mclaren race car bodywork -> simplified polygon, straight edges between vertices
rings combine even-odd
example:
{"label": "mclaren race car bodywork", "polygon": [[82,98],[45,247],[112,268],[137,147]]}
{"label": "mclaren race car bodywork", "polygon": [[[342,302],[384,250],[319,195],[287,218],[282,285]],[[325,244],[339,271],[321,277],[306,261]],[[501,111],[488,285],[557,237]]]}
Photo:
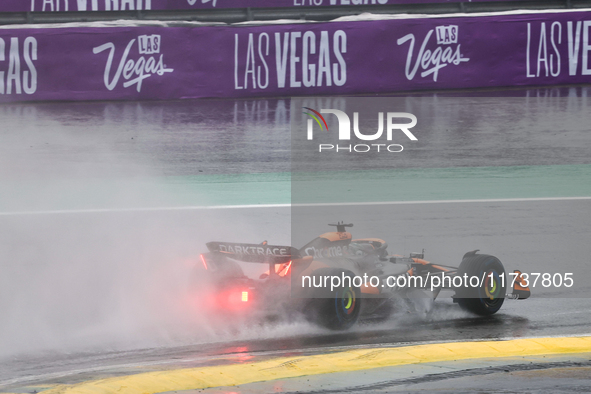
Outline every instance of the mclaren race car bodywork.
{"label": "mclaren race car bodywork", "polygon": [[[478,315],[492,315],[500,309],[507,294],[507,286],[514,288],[510,298],[523,299],[529,297],[530,291],[523,283],[519,270],[507,275],[502,263],[494,256],[469,252],[464,255],[458,268],[434,263],[424,260],[424,253],[413,253],[406,257],[388,254],[386,241],[376,238],[353,239],[347,229],[351,224],[337,223],[335,232],[326,232],[300,248],[270,245],[265,242],[258,244],[211,242],[207,244],[209,252],[201,255],[198,276],[207,283],[209,296],[206,301],[211,309],[221,312],[237,313],[246,311],[249,315],[281,316],[302,315],[314,322],[330,329],[348,329],[360,319],[385,319],[398,307],[412,298],[435,300],[443,289],[454,291],[453,300],[462,308]],[[268,270],[256,278],[246,276],[241,265],[249,263],[268,264]]]}

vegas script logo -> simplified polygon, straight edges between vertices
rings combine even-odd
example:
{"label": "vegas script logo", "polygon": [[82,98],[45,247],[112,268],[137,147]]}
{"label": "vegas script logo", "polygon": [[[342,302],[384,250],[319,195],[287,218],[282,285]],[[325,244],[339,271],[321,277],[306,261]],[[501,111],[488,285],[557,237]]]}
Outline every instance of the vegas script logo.
{"label": "vegas script logo", "polygon": [[[118,84],[123,77],[123,87],[127,88],[135,85],[137,92],[141,91],[142,85],[144,80],[155,75],[162,76],[166,73],[172,73],[174,70],[165,66],[161,49],[161,35],[142,35],[135,39],[130,40],[125,50],[113,75],[112,70],[116,49],[115,44],[111,42],[93,48],[93,53],[98,54],[108,50],[109,52],[104,73],[104,84],[108,90],[113,90]],[[137,40],[138,47],[138,57],[134,58],[129,54]]]}

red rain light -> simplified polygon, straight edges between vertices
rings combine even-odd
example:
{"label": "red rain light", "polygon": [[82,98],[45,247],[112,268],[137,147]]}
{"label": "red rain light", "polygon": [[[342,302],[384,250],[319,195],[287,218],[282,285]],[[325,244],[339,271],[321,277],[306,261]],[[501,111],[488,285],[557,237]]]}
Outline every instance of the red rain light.
{"label": "red rain light", "polygon": [[208,270],[208,266],[204,256],[203,254],[200,254],[200,257],[202,262],[205,269]]}

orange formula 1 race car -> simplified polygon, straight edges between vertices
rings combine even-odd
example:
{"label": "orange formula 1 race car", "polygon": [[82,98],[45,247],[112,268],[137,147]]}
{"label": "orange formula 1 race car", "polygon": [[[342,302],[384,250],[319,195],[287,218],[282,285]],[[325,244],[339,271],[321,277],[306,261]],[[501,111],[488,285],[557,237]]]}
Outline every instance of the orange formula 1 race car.
{"label": "orange formula 1 race car", "polygon": [[[303,315],[309,320],[327,328],[339,330],[348,329],[361,319],[382,320],[388,317],[399,307],[411,308],[417,305],[413,300],[421,299],[429,304],[437,298],[442,290],[453,290],[453,301],[466,310],[478,315],[492,315],[500,309],[506,297],[524,299],[529,297],[530,291],[523,281],[520,270],[507,274],[501,262],[496,257],[471,251],[464,255],[458,268],[424,261],[424,253],[412,253],[407,257],[388,254],[386,242],[376,238],[354,239],[346,229],[353,225],[340,223],[331,225],[336,227],[336,231],[322,234],[299,249],[293,247],[269,245],[266,241],[259,244],[212,242],[206,243],[210,252],[202,254],[196,272],[208,295],[205,299],[208,309],[220,313],[244,313],[250,316],[261,315],[265,317]],[[268,264],[268,270],[254,278],[245,275],[245,263]],[[507,293],[506,288],[513,288],[511,295]]]}

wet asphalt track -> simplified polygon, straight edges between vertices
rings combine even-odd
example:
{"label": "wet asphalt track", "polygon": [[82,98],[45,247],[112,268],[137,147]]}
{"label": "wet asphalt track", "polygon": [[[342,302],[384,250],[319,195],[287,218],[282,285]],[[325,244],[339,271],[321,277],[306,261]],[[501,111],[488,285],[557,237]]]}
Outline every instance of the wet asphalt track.
{"label": "wet asphalt track", "polygon": [[[591,242],[591,201],[542,201],[449,203],[322,209],[261,208],[220,211],[174,211],[1,217],[3,265],[3,309],[9,318],[0,323],[3,339],[0,356],[0,388],[21,387],[36,383],[67,383],[152,369],[197,366],[250,361],[285,355],[315,354],[358,346],[396,346],[422,342],[586,334],[591,332]],[[378,236],[388,240],[391,253],[406,253],[426,248],[426,259],[445,264],[456,265],[465,251],[476,249],[498,256],[509,269],[519,268],[525,271],[575,273],[574,289],[534,289],[530,301],[507,301],[499,314],[489,318],[476,318],[460,311],[445,298],[428,316],[401,314],[382,324],[363,324],[346,333],[327,332],[304,323],[253,323],[204,329],[201,321],[191,330],[190,321],[180,320],[188,332],[179,333],[164,325],[146,334],[145,327],[154,328],[154,315],[135,313],[145,305],[125,291],[150,297],[163,293],[141,293],[147,277],[137,274],[146,263],[158,273],[158,261],[179,259],[199,253],[203,242],[218,239],[254,241],[273,238],[278,243],[300,244],[326,230],[325,223],[341,219],[355,223],[352,233],[357,237]],[[209,108],[195,110],[191,103],[159,104],[45,104],[2,107],[4,119],[15,128],[3,131],[3,178],[10,186],[17,179],[68,179],[172,176],[242,172],[288,171],[289,147],[284,135],[289,131],[288,116],[275,100],[271,110],[256,112],[260,102],[210,103],[226,120],[208,119]],[[500,141],[513,140],[512,149],[498,154],[504,165],[589,164],[590,142],[586,122],[581,119],[569,132],[574,138],[562,138],[561,132],[537,130],[543,137],[530,136],[540,150],[558,143],[561,149],[550,155],[522,154],[531,150],[526,140],[508,131],[495,142],[475,138],[476,147],[460,165],[495,165],[494,156],[483,161],[474,151],[488,151]],[[573,98],[570,107],[549,103],[557,110],[571,108],[571,118],[589,114],[585,98]],[[288,231],[295,212],[299,223],[308,223],[312,234]],[[446,167],[446,157],[431,157],[425,166]],[[122,321],[126,316],[138,324],[104,324],[110,315]],[[132,199],[117,196],[115,202],[127,207]],[[270,148],[258,155],[256,140]],[[93,341],[104,329],[110,333],[104,340]],[[167,304],[153,307],[163,318]],[[215,135],[221,130],[235,130],[237,134]],[[432,150],[450,143],[440,139]],[[83,293],[89,300],[71,301]],[[84,268],[79,268],[80,256],[85,258]],[[123,308],[118,295],[130,304]],[[185,314],[199,311],[185,308]]]}
{"label": "wet asphalt track", "polygon": [[[414,250],[424,244],[428,256],[441,256],[431,261],[456,265],[464,251],[480,247],[483,251],[499,256],[509,270],[518,267],[525,271],[535,268],[543,272],[574,271],[576,292],[534,288],[532,298],[525,301],[507,300],[500,313],[490,318],[477,318],[459,310],[443,292],[438,306],[426,317],[407,314],[396,315],[387,323],[361,325],[347,333],[333,333],[306,325],[271,323],[261,326],[270,333],[268,339],[256,338],[257,324],[236,326],[235,333],[211,339],[212,343],[121,352],[104,351],[88,354],[68,354],[50,353],[45,356],[19,356],[3,361],[0,376],[2,383],[42,379],[46,382],[53,374],[69,376],[55,380],[71,382],[131,368],[136,365],[148,370],[154,365],[185,367],[237,361],[249,361],[274,356],[313,354],[354,346],[397,346],[411,343],[538,336],[559,336],[591,333],[591,305],[587,296],[590,290],[586,278],[590,277],[580,262],[591,254],[591,245],[585,241],[591,238],[588,220],[579,212],[591,212],[591,201],[565,201],[446,204],[444,213],[455,219],[434,221],[433,214],[444,209],[438,204],[397,206],[398,225],[394,230],[389,219],[380,219],[382,208],[368,207],[348,217],[357,225],[357,235],[367,236],[373,231],[391,236],[385,237]],[[154,221],[160,225],[181,226],[181,230],[191,231],[191,223],[214,218],[217,214],[199,212],[165,213],[166,219],[157,217],[163,214],[132,213],[128,218],[141,225]],[[63,215],[54,219],[54,225],[61,229],[102,227],[104,216],[95,214],[82,219],[80,215]],[[272,212],[276,226],[282,221],[289,222],[290,209],[242,209],[240,213],[252,223]],[[562,239],[573,227],[578,238],[568,243],[552,243],[551,239]],[[64,242],[72,235],[66,230],[54,235]],[[522,217],[524,212],[537,218],[534,226]],[[311,219],[321,223],[326,220],[313,211]],[[120,228],[111,235],[117,239],[117,231],[126,234],[130,228]],[[129,244],[128,252],[142,245]],[[486,226],[479,225],[486,214]],[[69,240],[80,243],[80,237]],[[201,342],[200,335],[195,335],[195,340]],[[559,216],[547,213],[559,211]],[[472,230],[478,225],[481,230]],[[299,329],[305,334],[296,334]],[[324,212],[329,219],[331,213]],[[73,314],[81,311],[72,309]]]}

